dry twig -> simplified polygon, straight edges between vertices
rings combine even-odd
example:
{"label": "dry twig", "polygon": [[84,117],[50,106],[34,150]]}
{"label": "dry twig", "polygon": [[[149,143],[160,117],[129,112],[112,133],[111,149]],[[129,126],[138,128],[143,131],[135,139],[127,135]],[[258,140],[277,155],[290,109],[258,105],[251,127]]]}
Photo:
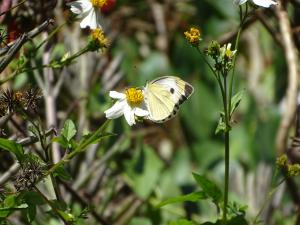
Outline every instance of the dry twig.
{"label": "dry twig", "polygon": [[286,148],[286,143],[288,135],[288,132],[291,126],[295,116],[297,102],[298,82],[297,54],[296,49],[293,42],[291,27],[287,11],[283,7],[280,1],[277,8],[276,6],[276,14],[278,18],[279,22],[280,30],[284,47],[284,51],[287,65],[288,69],[288,85],[286,93],[286,105],[285,110],[283,113],[281,121],[279,126],[277,135],[276,140],[276,146],[277,154],[282,154]]}

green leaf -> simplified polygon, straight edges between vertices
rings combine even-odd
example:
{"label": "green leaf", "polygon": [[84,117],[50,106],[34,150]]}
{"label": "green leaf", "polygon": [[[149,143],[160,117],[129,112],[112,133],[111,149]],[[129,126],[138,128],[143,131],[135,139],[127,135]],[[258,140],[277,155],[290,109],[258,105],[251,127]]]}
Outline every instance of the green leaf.
{"label": "green leaf", "polygon": [[26,215],[27,216],[28,220],[30,223],[35,219],[36,213],[36,205],[29,205],[29,208],[28,206]]}
{"label": "green leaf", "polygon": [[214,203],[220,203],[222,199],[222,193],[218,186],[214,183],[205,177],[205,176],[194,173],[193,174],[194,178],[196,181],[200,186],[204,192],[206,194],[210,197],[211,197]]}
{"label": "green leaf", "polygon": [[65,181],[69,181],[73,178],[72,177],[65,169],[63,165],[58,167],[54,170],[54,173],[53,171],[54,176],[58,176],[60,178]]}
{"label": "green leaf", "polygon": [[77,131],[75,125],[72,120],[68,119],[69,120],[66,120],[62,129],[61,134],[64,138],[65,137],[68,142],[76,135]]}
{"label": "green leaf", "polygon": [[193,222],[188,220],[182,219],[179,220],[170,222],[169,225],[197,225]]}
{"label": "green leaf", "polygon": [[240,215],[238,216],[237,216],[233,218],[230,219],[227,223],[227,225],[248,225],[248,224],[247,220],[243,217],[245,216]]}
{"label": "green leaf", "polygon": [[15,199],[17,199],[16,195],[9,195],[5,198],[4,202],[4,206],[8,208],[14,207],[17,203],[16,204],[17,200]]}
{"label": "green leaf", "polygon": [[236,202],[229,202],[228,205],[228,211],[227,209],[228,217],[244,216],[246,214],[246,210],[248,206],[246,205],[242,205]]}
{"label": "green leaf", "polygon": [[231,99],[231,107],[230,116],[232,116],[232,115],[238,106],[243,96],[244,92],[244,90],[237,92]]}
{"label": "green leaf", "polygon": [[219,134],[221,132],[225,132],[226,128],[226,125],[224,121],[224,115],[221,114],[223,113],[221,113],[217,127],[215,131],[215,134]]}
{"label": "green leaf", "polygon": [[53,207],[54,207],[59,210],[63,211],[67,210],[67,204],[65,202],[61,202],[57,200],[51,200],[49,201],[52,206]]}
{"label": "green leaf", "polygon": [[207,195],[202,191],[197,191],[199,192],[195,192],[185,195],[179,196],[172,198],[169,199],[162,202],[158,205],[157,206],[158,208],[164,206],[168,204],[171,204],[176,203],[189,201],[191,202],[195,202],[202,199],[207,199]]}
{"label": "green leaf", "polygon": [[69,142],[68,148],[69,147],[71,149],[76,149],[78,146],[77,142],[73,139]]}
{"label": "green leaf", "polygon": [[[90,144],[93,144],[98,142],[103,139],[103,138],[112,136],[112,134],[110,133],[104,133],[104,132],[108,125],[111,120],[106,120],[96,131],[82,139],[74,151],[77,152],[81,152],[85,150]],[[75,153],[74,156],[76,155]]]}
{"label": "green leaf", "polygon": [[14,211],[11,209],[4,209],[0,208],[0,220],[1,222],[1,218],[6,218],[6,217],[10,215],[8,214],[10,214]]}
{"label": "green leaf", "polygon": [[1,148],[14,154],[18,160],[18,161],[22,161],[23,160],[24,152],[23,148],[19,143],[18,145],[15,141],[7,140],[9,139],[0,138],[0,148]]}
{"label": "green leaf", "polygon": [[23,204],[17,205],[16,198],[16,196],[14,195],[9,195],[4,201],[3,203],[4,207],[0,208],[0,218],[5,218],[15,211],[20,209],[24,209],[28,208],[28,204]]}
{"label": "green leaf", "polygon": [[56,142],[60,144],[63,148],[68,148],[69,145],[68,142],[64,136],[57,136],[59,137],[54,137],[52,140],[52,142]]}
{"label": "green leaf", "polygon": [[45,201],[39,193],[32,191],[27,191],[29,192],[25,192],[22,197],[25,202],[29,205],[41,205],[45,204]]}

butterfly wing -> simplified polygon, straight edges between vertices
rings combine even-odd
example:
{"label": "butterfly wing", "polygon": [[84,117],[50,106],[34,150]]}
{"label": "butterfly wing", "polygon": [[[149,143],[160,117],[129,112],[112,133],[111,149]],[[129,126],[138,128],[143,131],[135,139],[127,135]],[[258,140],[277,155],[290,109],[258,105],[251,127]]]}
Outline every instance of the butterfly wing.
{"label": "butterfly wing", "polygon": [[179,105],[183,103],[187,99],[190,97],[194,90],[192,86],[188,83],[184,81],[177,77],[169,76],[165,76],[154,80],[147,84],[146,88],[146,92],[147,104],[150,114],[149,119],[155,122],[164,122],[170,119],[175,116],[179,108]]}

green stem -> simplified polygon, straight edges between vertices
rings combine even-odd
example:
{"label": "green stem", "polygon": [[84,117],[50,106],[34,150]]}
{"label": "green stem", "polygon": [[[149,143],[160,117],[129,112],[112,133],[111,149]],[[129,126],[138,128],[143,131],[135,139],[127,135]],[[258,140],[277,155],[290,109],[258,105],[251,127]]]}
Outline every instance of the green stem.
{"label": "green stem", "polygon": [[48,37],[39,44],[35,49],[35,51],[36,51],[44,45],[48,41],[57,33],[59,32],[57,31],[61,31],[60,30],[66,23],[66,22],[62,24],[57,27],[50,33]]}
{"label": "green stem", "polygon": [[224,88],[221,81],[220,76],[217,72],[216,74],[216,72],[211,65],[203,54],[200,48],[198,47],[196,47],[196,48],[200,55],[202,59],[208,66],[214,75],[216,79],[218,82],[219,86],[221,90],[222,96],[224,99]]}
{"label": "green stem", "polygon": [[[0,80],[0,86],[8,81],[13,79],[19,75],[19,74],[24,73],[35,70],[45,68],[53,68],[53,65],[49,64],[45,64],[47,65],[42,65],[34,67],[26,68],[21,68],[17,70],[11,75],[4,79]],[[87,45],[86,47],[82,49],[78,52],[71,56],[67,59],[68,63],[68,65],[72,63],[73,60],[85,53],[89,51],[89,49]],[[63,66],[65,66],[64,64]]]}
{"label": "green stem", "polygon": [[229,117],[229,111],[228,111],[230,107],[229,108],[228,100],[227,95],[228,97],[227,89],[228,91],[227,82],[227,78],[226,74],[223,74],[224,90],[225,91],[223,97],[224,110],[225,118],[225,135],[224,133],[225,139],[225,168],[224,187],[224,196],[223,215],[223,224],[226,225],[227,221],[227,209],[228,201],[229,181],[229,157],[230,153],[229,140],[230,140],[229,135],[230,130]]}
{"label": "green stem", "polygon": [[196,48],[200,55],[202,59],[208,66],[216,78],[218,80],[219,80],[216,72],[214,69],[207,60],[205,56],[203,54],[200,48],[198,47],[196,47]]}
{"label": "green stem", "polygon": [[[237,51],[238,51],[239,44],[241,32],[243,30],[243,26],[248,15],[248,4],[246,4],[246,7],[244,17],[243,14],[242,7],[240,7],[240,24],[239,28],[235,42],[234,50]],[[235,53],[233,60],[233,67],[232,71],[231,76],[229,87],[229,110],[227,111],[231,112],[231,102],[233,90],[233,83],[234,79],[235,71],[236,60],[238,52]]]}
{"label": "green stem", "polygon": [[229,182],[229,157],[230,153],[229,148],[229,131],[226,131],[225,134],[225,172],[224,195],[224,202],[223,215],[223,219],[224,225],[227,223],[227,210],[228,200]]}
{"label": "green stem", "polygon": [[[233,67],[232,71],[231,76],[229,87],[229,113],[231,110],[231,101],[233,90],[233,84],[235,72],[235,68],[237,52],[236,53],[233,60]],[[234,49],[237,51],[238,49],[238,45],[240,37],[241,31],[242,31],[242,27],[241,25],[238,31]]]}

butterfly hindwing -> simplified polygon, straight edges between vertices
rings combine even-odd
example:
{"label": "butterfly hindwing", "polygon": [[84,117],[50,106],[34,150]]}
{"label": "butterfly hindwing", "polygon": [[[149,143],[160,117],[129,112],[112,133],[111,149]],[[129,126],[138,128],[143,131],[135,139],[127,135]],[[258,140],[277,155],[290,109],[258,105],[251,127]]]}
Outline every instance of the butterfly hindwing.
{"label": "butterfly hindwing", "polygon": [[169,76],[165,76],[154,80],[147,84],[146,89],[146,94],[147,102],[150,114],[150,119],[155,122],[163,122],[170,119],[175,116],[178,110],[180,105],[187,99],[188,99],[193,92],[193,87],[188,83],[184,81],[177,77]]}

